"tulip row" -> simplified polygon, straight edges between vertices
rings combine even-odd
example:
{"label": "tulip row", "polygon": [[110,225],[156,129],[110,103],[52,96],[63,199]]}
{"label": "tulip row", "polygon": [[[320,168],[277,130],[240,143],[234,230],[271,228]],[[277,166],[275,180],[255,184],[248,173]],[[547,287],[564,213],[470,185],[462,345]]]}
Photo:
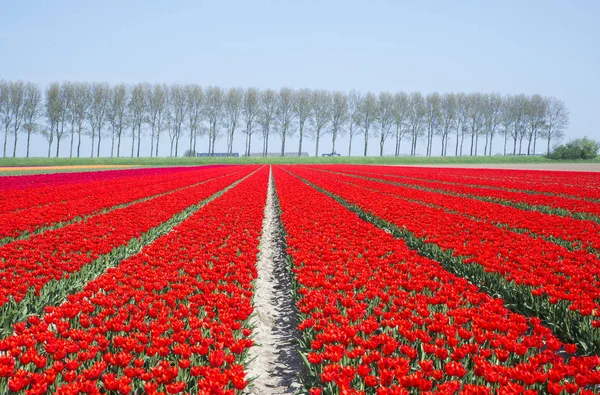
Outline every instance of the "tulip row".
{"label": "tulip row", "polygon": [[293,169],[295,173],[374,216],[376,221],[383,220],[382,226],[394,228],[403,238],[415,238],[415,248],[436,260],[445,255],[446,264],[454,272],[490,289],[493,294],[498,294],[522,311],[542,318],[552,326],[561,337],[580,344],[584,353],[600,353],[600,310],[597,302],[600,297],[600,265],[597,258],[584,251],[571,251],[547,241],[533,238],[449,212],[441,208],[416,203],[394,196],[394,186],[355,178],[352,184],[336,179],[325,173],[302,169]]}
{"label": "tulip row", "polygon": [[500,300],[492,298],[464,279],[448,273],[439,263],[421,256],[400,240],[358,217],[331,198],[310,187],[284,170],[276,169],[274,173],[288,249],[297,283],[297,305],[301,316],[302,346],[310,377],[310,394],[408,394],[417,393],[440,394],[509,394],[568,393],[591,394],[595,385],[600,383],[600,357],[576,357],[576,345],[562,343],[540,321],[510,312]]}
{"label": "tulip row", "polygon": [[143,168],[141,169],[133,169],[102,171],[76,172],[61,172],[49,174],[40,174],[26,175],[15,177],[4,177],[1,185],[0,183],[0,192],[5,193],[9,191],[21,189],[38,188],[45,186],[53,186],[55,187],[60,185],[80,183],[93,181],[110,180],[137,175],[150,174],[156,171],[164,171],[168,168],[153,168],[149,169]]}
{"label": "tulip row", "polygon": [[74,197],[86,196],[91,188],[108,184],[126,183],[136,179],[150,176],[173,175],[181,172],[190,171],[190,168],[166,168],[154,169],[146,169],[119,171],[109,171],[55,174],[11,177],[4,177],[0,191],[0,213],[21,210],[37,206],[57,203],[65,200],[63,193],[67,193]]}
{"label": "tulip row", "polygon": [[571,249],[586,249],[597,255],[600,251],[600,224],[591,221],[559,216],[530,210],[521,210],[510,206],[468,198],[463,196],[451,195],[417,188],[379,179],[375,176],[366,178],[362,176],[337,172],[335,167],[330,169],[342,180],[353,183],[363,183],[363,179],[375,181],[390,185],[383,185],[372,182],[364,182],[365,186],[371,189],[378,190],[382,188],[398,197],[408,200],[430,204],[479,220],[486,222],[518,232],[538,237],[542,237]]}
{"label": "tulip row", "polygon": [[159,394],[195,393],[200,394],[233,394],[247,385],[243,369],[244,356],[252,343],[247,321],[252,311],[252,282],[257,276],[255,265],[262,219],[267,187],[268,170],[264,167],[203,207],[167,234],[88,284],[81,292],[72,295],[60,306],[48,307],[43,317],[33,316],[25,323],[15,325],[15,333],[0,342],[0,393],[25,391],[29,394],[67,394],[136,393]]}
{"label": "tulip row", "polygon": [[589,172],[577,172],[575,177],[573,172],[565,171],[533,171],[489,169],[463,169],[408,167],[394,167],[370,166],[362,171],[378,174],[389,175],[404,178],[471,186],[482,188],[508,190],[538,194],[545,194],[596,200],[600,199],[598,192],[600,184],[597,173]]}
{"label": "tulip row", "polygon": [[[177,172],[173,174],[163,174],[155,176],[143,176],[122,178],[111,182],[105,181],[93,182],[75,186],[61,187],[59,191],[52,191],[55,202],[37,206],[34,202],[38,201],[38,190],[23,190],[18,193],[22,199],[31,202],[32,206],[26,209],[5,212],[0,215],[0,221],[3,225],[0,231],[0,240],[28,235],[37,231],[70,223],[120,207],[126,204],[131,204],[143,199],[148,199],[180,188],[184,188],[223,174],[223,169],[212,170],[208,168],[202,171],[197,170],[185,172]],[[229,172],[235,172],[233,167]]]}
{"label": "tulip row", "polygon": [[[494,202],[519,208],[544,212],[558,215],[590,220],[600,223],[600,202],[565,197],[504,190],[480,188],[466,185],[450,184],[432,180],[403,179],[395,176],[389,176],[368,172],[370,177],[402,184],[406,186],[422,188],[434,192],[459,195],[481,200]],[[357,171],[355,167],[350,168],[341,166],[336,168],[341,171],[364,176],[366,173],[362,170]]]}
{"label": "tulip row", "polygon": [[145,244],[150,242],[163,233],[170,230],[162,225],[178,213],[200,203],[256,169],[256,166],[247,166],[232,175],[227,169],[220,170],[224,175],[202,184],[183,189],[146,201],[55,230],[51,230],[24,240],[19,240],[0,247],[0,309],[4,335],[14,320],[21,318],[22,312],[36,311],[45,304],[59,303],[68,291],[84,284],[79,276],[86,278],[93,278],[108,267],[115,265],[123,258],[136,252]]}

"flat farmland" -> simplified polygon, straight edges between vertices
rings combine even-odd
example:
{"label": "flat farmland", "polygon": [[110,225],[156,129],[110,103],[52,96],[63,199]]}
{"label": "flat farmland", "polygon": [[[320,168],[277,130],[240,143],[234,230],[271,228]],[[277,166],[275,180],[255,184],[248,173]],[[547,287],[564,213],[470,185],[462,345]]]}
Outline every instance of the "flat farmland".
{"label": "flat farmland", "polygon": [[17,394],[452,394],[600,394],[600,176],[594,163],[557,171],[537,163],[538,169],[468,168],[333,164],[241,164],[86,171],[0,177],[0,393]]}

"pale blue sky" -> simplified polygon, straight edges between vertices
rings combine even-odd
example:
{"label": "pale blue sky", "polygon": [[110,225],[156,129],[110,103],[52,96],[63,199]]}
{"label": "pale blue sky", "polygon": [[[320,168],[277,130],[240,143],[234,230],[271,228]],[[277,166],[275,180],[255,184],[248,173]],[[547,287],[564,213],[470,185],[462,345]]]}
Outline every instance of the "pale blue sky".
{"label": "pale blue sky", "polygon": [[[571,113],[570,137],[586,135],[600,140],[597,118],[600,107],[600,2],[596,1],[348,1],[163,1],[17,1],[3,0],[0,17],[0,79],[13,80],[22,79],[44,84],[56,80],[105,81],[112,83],[142,81],[268,88],[323,88],[332,90],[449,92],[470,91],[553,95],[565,101]],[[45,154],[44,141],[37,138],[34,155]],[[356,155],[363,151],[360,137],[354,144]],[[370,154],[377,154],[377,139],[370,143]],[[339,151],[346,154],[347,139],[342,138]],[[243,152],[243,138],[239,138],[234,150]],[[297,142],[293,138],[289,144],[289,151],[296,150]],[[320,152],[331,148],[327,136]],[[276,152],[280,141],[275,138],[270,144]],[[308,140],[306,149],[312,153],[315,144]],[[253,148],[260,151],[260,142],[256,138]],[[224,150],[225,143],[223,138],[217,150]],[[393,153],[391,141],[385,152]]]}

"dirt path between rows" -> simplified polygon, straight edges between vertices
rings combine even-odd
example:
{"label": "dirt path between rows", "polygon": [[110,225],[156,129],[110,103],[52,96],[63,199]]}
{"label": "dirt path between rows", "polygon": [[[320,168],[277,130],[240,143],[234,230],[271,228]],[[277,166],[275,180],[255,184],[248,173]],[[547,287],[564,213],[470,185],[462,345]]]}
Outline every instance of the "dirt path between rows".
{"label": "dirt path between rows", "polygon": [[245,391],[247,395],[280,394],[295,394],[301,387],[300,373],[303,365],[296,348],[296,341],[298,337],[296,309],[293,301],[290,274],[285,257],[283,233],[276,206],[274,183],[272,173],[270,173],[267,201],[263,223],[263,231],[260,244],[260,255],[257,265],[258,277],[255,284],[254,297],[254,314],[249,323],[254,326],[253,333],[254,346],[249,350],[247,376],[252,381]]}

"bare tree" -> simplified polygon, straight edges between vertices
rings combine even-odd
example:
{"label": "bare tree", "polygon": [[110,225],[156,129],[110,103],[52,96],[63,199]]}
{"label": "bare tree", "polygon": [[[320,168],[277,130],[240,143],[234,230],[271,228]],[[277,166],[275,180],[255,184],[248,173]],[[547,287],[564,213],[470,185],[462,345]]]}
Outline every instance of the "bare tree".
{"label": "bare tree", "polygon": [[[86,119],[91,103],[91,86],[87,83],[77,82],[74,87],[74,93],[72,99],[72,111],[71,115],[74,119],[77,130],[78,139],[77,144],[77,157],[80,157],[81,139],[81,135],[84,129],[83,125]],[[72,155],[72,148],[71,150],[71,157]]]}
{"label": "bare tree", "polygon": [[331,113],[331,123],[332,145],[332,153],[335,153],[335,144],[338,136],[343,133],[343,128],[348,118],[348,102],[346,94],[342,92],[337,91],[333,93],[333,103]]}
{"label": "bare tree", "polygon": [[63,82],[60,86],[59,103],[59,124],[56,129],[56,139],[57,143],[56,152],[56,157],[59,157],[60,149],[60,143],[62,139],[65,134],[65,126],[68,122],[68,116],[69,112],[71,96],[69,87],[68,83]]}
{"label": "bare tree", "polygon": [[208,135],[209,139],[208,152],[211,157],[214,153],[214,146],[219,134],[219,128],[224,116],[224,103],[225,99],[223,91],[220,87],[211,86],[206,89],[206,100],[204,108],[209,125]]}
{"label": "bare tree", "polygon": [[433,136],[438,133],[438,128],[440,112],[440,103],[441,99],[439,94],[435,91],[434,93],[428,94],[425,99],[426,111],[426,129],[427,131],[426,156],[431,156],[432,152],[433,140]]}
{"label": "bare tree", "polygon": [[293,110],[296,117],[298,121],[299,143],[298,150],[298,156],[301,156],[302,151],[303,139],[305,132],[305,127],[307,120],[311,119],[312,113],[312,91],[308,89],[300,89],[294,93],[293,106]]}
{"label": "bare tree", "polygon": [[463,152],[463,148],[464,140],[466,129],[466,123],[468,115],[469,107],[469,101],[466,94],[462,93],[458,93],[456,96],[457,102],[457,108],[455,122],[453,128],[456,135],[456,139],[455,156],[462,156]]}
{"label": "bare tree", "polygon": [[76,116],[74,112],[75,106],[76,94],[75,89],[76,83],[68,81],[63,83],[63,87],[68,98],[66,108],[66,118],[70,125],[70,131],[69,129],[70,137],[70,149],[69,154],[71,158],[72,156],[76,126]]}
{"label": "bare tree", "polygon": [[13,157],[16,157],[16,152],[18,136],[24,117],[23,111],[25,95],[25,83],[22,81],[17,81],[10,84],[10,105],[12,116],[12,126],[14,138]]}
{"label": "bare tree", "polygon": [[6,150],[8,139],[8,133],[10,128],[11,122],[10,98],[10,82],[0,80],[0,121],[4,126],[4,151],[3,156],[6,157]]}
{"label": "bare tree", "polygon": [[41,102],[42,104],[42,94],[40,89],[37,84],[29,82],[25,86],[25,97],[23,107],[23,128],[27,131],[26,153],[26,157],[29,157],[30,153],[30,141],[31,135],[39,130],[39,125],[37,122],[40,116],[42,109]]}
{"label": "bare tree", "polygon": [[408,122],[410,130],[411,142],[411,156],[416,156],[416,151],[417,141],[421,138],[423,131],[427,109],[426,110],[425,100],[420,92],[413,92],[410,96],[410,109],[408,118]]}
{"label": "bare tree", "polygon": [[51,148],[54,138],[55,131],[58,127],[61,112],[60,93],[60,84],[57,82],[53,82],[47,88],[45,96],[45,114],[49,129],[42,129],[42,134],[48,142],[48,159],[51,155]]}
{"label": "bare tree", "polygon": [[331,95],[328,91],[322,90],[316,90],[312,92],[312,108],[313,108],[311,121],[312,121],[314,137],[316,142],[315,152],[315,156],[318,156],[319,152],[319,146],[320,138],[327,124],[331,121],[332,103]]}
{"label": "bare tree", "polygon": [[527,125],[526,136],[528,140],[527,155],[535,154],[535,148],[537,140],[537,137],[544,128],[544,124],[546,112],[546,102],[540,95],[536,94],[526,100],[525,111],[525,118]]}
{"label": "bare tree", "polygon": [[246,157],[250,155],[251,147],[251,140],[259,110],[259,99],[261,95],[258,89],[254,88],[249,88],[244,91],[244,93],[241,112],[246,126],[244,132],[246,136],[245,153]]}
{"label": "bare tree", "polygon": [[97,157],[99,157],[102,133],[102,129],[106,121],[106,112],[108,100],[109,85],[106,83],[94,83],[91,87],[91,94],[90,105],[88,109],[88,121],[90,125],[90,131],[92,140],[91,153],[91,157],[94,157],[95,140],[96,134],[98,137]]}
{"label": "bare tree", "polygon": [[[490,94],[485,96],[483,112],[483,121],[485,137],[484,157],[486,154],[491,157],[493,146],[493,140],[501,122],[502,98],[499,94]],[[488,143],[489,145],[489,154],[488,151]]]}
{"label": "bare tree", "polygon": [[546,103],[545,108],[546,109],[545,116],[543,136],[547,141],[547,154],[549,154],[551,142],[553,140],[561,139],[564,135],[564,130],[569,126],[569,113],[564,102],[554,97],[545,98]]}
{"label": "bare tree", "polygon": [[[132,144],[131,157],[134,157],[134,152],[136,152],[136,156],[140,157],[142,127],[146,113],[146,98],[145,94],[148,90],[148,85],[144,83],[137,83],[132,89],[128,105],[129,122],[131,127],[132,139]],[[137,150],[135,150],[135,146],[136,136],[137,138]]]}
{"label": "bare tree", "polygon": [[454,125],[457,114],[457,99],[455,93],[446,93],[441,96],[439,106],[439,127],[438,131],[441,137],[441,156],[447,156],[447,148],[450,132]]}
{"label": "bare tree", "polygon": [[368,142],[370,135],[370,128],[374,125],[378,118],[378,104],[377,97],[373,93],[369,92],[360,101],[358,114],[359,124],[362,130],[364,137],[364,156],[367,156]]}
{"label": "bare tree", "polygon": [[362,95],[358,92],[351,90],[348,96],[348,125],[349,147],[348,156],[351,156],[352,145],[352,141],[354,136],[359,130],[360,113],[360,104],[362,100]]}
{"label": "bare tree", "polygon": [[170,87],[170,98],[171,126],[170,131],[171,143],[170,156],[178,157],[178,151],[179,141],[182,134],[183,125],[185,120],[187,107],[187,99],[184,87],[180,85],[176,84]]}
{"label": "bare tree", "polygon": [[506,100],[505,110],[503,113],[503,125],[510,125],[510,135],[513,140],[513,155],[516,155],[517,151],[517,142],[520,138],[519,145],[519,154],[521,154],[522,144],[522,140],[525,134],[526,127],[525,124],[525,116],[524,111],[527,99],[524,94],[523,95],[509,96]]}
{"label": "bare tree", "polygon": [[268,155],[268,145],[271,128],[274,121],[275,113],[277,106],[277,93],[271,89],[267,89],[260,94],[259,106],[259,110],[257,119],[257,123],[261,126],[261,130],[263,139],[263,156]]}
{"label": "bare tree", "polygon": [[275,120],[277,129],[281,136],[282,145],[281,148],[281,156],[284,156],[285,152],[285,148],[286,138],[292,134],[292,130],[291,126],[294,116],[294,92],[289,88],[284,87],[279,92],[277,98],[277,104],[275,114]]}
{"label": "bare tree", "polygon": [[159,149],[160,136],[168,110],[168,101],[169,87],[163,84],[154,84],[146,94],[147,103],[146,107],[147,113],[147,122],[149,123],[151,131],[151,138],[150,157],[153,156],[155,140],[156,138],[156,150],[154,154],[158,157]]}
{"label": "bare tree", "polygon": [[399,156],[400,152],[401,144],[402,140],[408,132],[408,128],[406,126],[406,121],[408,116],[409,108],[410,103],[408,94],[404,92],[399,92],[394,95],[392,112],[393,110],[393,121],[395,129],[395,156]]}
{"label": "bare tree", "polygon": [[119,84],[111,88],[109,103],[107,110],[107,119],[111,127],[111,157],[114,157],[115,139],[116,141],[116,156],[120,158],[120,149],[123,133],[123,132],[127,126],[128,114],[128,100],[129,90],[126,84]]}
{"label": "bare tree", "polygon": [[468,103],[468,114],[467,121],[470,132],[471,138],[470,156],[477,156],[478,138],[483,127],[483,118],[484,98],[482,94],[478,93],[472,93],[467,96]]}
{"label": "bare tree", "polygon": [[239,88],[229,88],[225,101],[225,111],[227,127],[227,154],[228,156],[232,154],[233,148],[234,135],[239,123],[242,109],[244,93],[243,89]]}
{"label": "bare tree", "polygon": [[204,97],[204,91],[198,84],[190,84],[185,86],[185,90],[187,99],[187,109],[190,135],[189,148],[190,152],[196,153],[196,143],[198,134],[200,131],[200,125],[202,120],[202,116]]}
{"label": "bare tree", "polygon": [[511,101],[512,97],[508,96],[502,97],[502,103],[500,115],[500,121],[501,127],[500,131],[504,138],[503,151],[503,155],[506,156],[507,154],[507,147],[508,139],[512,132],[512,118],[510,115],[510,111]]}
{"label": "bare tree", "polygon": [[380,136],[380,156],[383,156],[384,146],[386,139],[390,136],[391,132],[391,128],[394,122],[394,98],[392,94],[388,92],[380,92],[378,99],[378,109],[377,111],[379,124]]}

